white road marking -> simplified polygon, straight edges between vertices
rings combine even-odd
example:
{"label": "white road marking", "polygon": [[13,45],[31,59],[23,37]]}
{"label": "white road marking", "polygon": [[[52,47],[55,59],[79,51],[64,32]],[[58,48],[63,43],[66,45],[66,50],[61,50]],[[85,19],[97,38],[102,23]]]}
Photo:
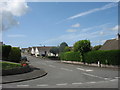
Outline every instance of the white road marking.
{"label": "white road marking", "polygon": [[87,72],[94,71],[92,70],[84,70]]}
{"label": "white road marking", "polygon": [[105,80],[109,80],[111,78],[104,78]]}
{"label": "white road marking", "polygon": [[63,85],[67,85],[67,83],[62,83],[60,84],[55,84],[59,86]]}
{"label": "white road marking", "polygon": [[81,73],[88,76],[95,77],[102,79],[106,79],[105,78],[98,76],[86,73]]}
{"label": "white road marking", "polygon": [[89,72],[94,70],[87,69],[89,70],[81,68],[76,68],[79,70]]}
{"label": "white road marking", "polygon": [[51,67],[55,68],[55,66],[53,65],[48,65]]}
{"label": "white road marking", "polygon": [[63,70],[70,71],[74,71],[66,68],[65,68],[60,68]]}
{"label": "white road marking", "polygon": [[113,80],[109,80],[112,81],[117,81],[119,79],[111,79]]}
{"label": "white road marking", "polygon": [[119,79],[120,77],[116,77],[114,78]]}
{"label": "white road marking", "polygon": [[73,85],[78,84],[84,84],[80,82],[78,83],[72,83]]}
{"label": "white road marking", "polygon": [[42,84],[40,85],[36,85],[39,86],[49,86],[46,84]]}
{"label": "white road marking", "polygon": [[79,70],[85,71],[85,70],[81,68],[76,68]]}
{"label": "white road marking", "polygon": [[17,85],[17,87],[29,87],[29,85]]}
{"label": "white road marking", "polygon": [[96,82],[85,82],[89,84],[92,83],[98,83]]}

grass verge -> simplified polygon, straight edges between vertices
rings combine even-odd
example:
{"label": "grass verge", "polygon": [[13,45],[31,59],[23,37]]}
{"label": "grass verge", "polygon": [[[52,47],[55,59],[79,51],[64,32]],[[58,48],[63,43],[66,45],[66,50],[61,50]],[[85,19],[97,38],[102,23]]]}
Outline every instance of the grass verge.
{"label": "grass verge", "polygon": [[6,70],[16,68],[22,67],[21,64],[14,63],[8,62],[0,62],[0,69],[2,70]]}

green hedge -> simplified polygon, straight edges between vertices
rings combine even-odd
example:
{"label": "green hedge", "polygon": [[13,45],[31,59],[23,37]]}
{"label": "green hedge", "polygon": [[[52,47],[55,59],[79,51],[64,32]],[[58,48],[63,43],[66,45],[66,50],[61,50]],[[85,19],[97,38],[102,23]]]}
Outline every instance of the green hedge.
{"label": "green hedge", "polygon": [[84,53],[84,58],[87,64],[88,62],[89,64],[92,63],[97,63],[99,60],[101,63],[102,64],[115,65],[120,65],[120,60],[119,62],[120,54],[120,50],[100,50],[96,51],[92,51],[85,54]]}
{"label": "green hedge", "polygon": [[12,48],[9,55],[8,60],[12,62],[18,62],[16,63],[20,62],[21,58],[21,53],[20,49],[16,47],[12,47]]}
{"label": "green hedge", "polygon": [[2,45],[2,58],[3,60],[7,60],[10,52],[11,50],[11,46],[9,45]]}
{"label": "green hedge", "polygon": [[81,53],[77,52],[65,52],[60,54],[60,58],[61,60],[72,61],[82,61],[82,58]]}

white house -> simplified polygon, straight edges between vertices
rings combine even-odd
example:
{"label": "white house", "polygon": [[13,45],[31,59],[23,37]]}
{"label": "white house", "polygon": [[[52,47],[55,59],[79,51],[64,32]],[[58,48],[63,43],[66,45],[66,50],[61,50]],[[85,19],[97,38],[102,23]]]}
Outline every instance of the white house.
{"label": "white house", "polygon": [[31,55],[35,55],[35,51],[33,47],[31,50]]}
{"label": "white house", "polygon": [[[51,51],[49,50],[53,47],[47,46],[48,47],[45,46],[43,47],[31,47],[30,50],[31,55],[35,55],[36,57],[44,55],[47,56],[54,56],[54,54],[49,52]],[[59,54],[55,55],[58,56],[58,55]]]}
{"label": "white house", "polygon": [[35,56],[38,57],[40,54],[38,48],[36,46],[35,52]]}

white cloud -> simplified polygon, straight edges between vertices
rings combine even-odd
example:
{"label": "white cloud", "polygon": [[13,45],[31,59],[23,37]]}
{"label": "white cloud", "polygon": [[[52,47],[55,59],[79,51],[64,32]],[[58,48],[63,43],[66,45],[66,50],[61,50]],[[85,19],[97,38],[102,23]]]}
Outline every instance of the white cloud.
{"label": "white cloud", "polygon": [[14,34],[16,35],[8,35],[8,37],[13,38],[17,38],[20,37],[18,38],[25,37],[26,37],[26,35],[18,34]]}
{"label": "white cloud", "polygon": [[78,30],[74,29],[68,29],[67,32],[76,32]]}
{"label": "white cloud", "polygon": [[50,39],[43,42],[44,44],[51,45],[49,44],[54,45],[52,44],[56,45],[60,44],[59,43],[64,41],[70,43],[72,46],[76,41],[81,40],[87,39],[90,40],[92,43],[92,45],[103,44],[104,42],[112,37],[115,37],[116,33],[117,32],[111,31],[111,32],[108,30],[107,29],[113,24],[107,23],[106,24],[98,25],[99,26],[94,26],[86,28],[81,29],[79,32],[75,33],[70,33],[63,35],[53,38]]}
{"label": "white cloud", "polygon": [[111,29],[111,30],[116,31],[120,30],[120,26],[118,25],[117,25],[112,28]]}
{"label": "white cloud", "polygon": [[23,15],[27,12],[29,7],[28,6],[26,2],[24,1],[26,0],[10,0],[7,2],[1,2],[0,5],[0,9],[1,13],[0,14],[2,16],[1,21],[2,19],[2,30],[6,30],[10,28],[19,24],[19,22],[13,17],[16,16],[14,17],[19,17]]}
{"label": "white cloud", "polygon": [[80,27],[80,24],[78,23],[75,24],[70,27],[76,27],[74,28]]}
{"label": "white cloud", "polygon": [[100,35],[104,35],[104,32],[102,31],[101,30]]}
{"label": "white cloud", "polygon": [[95,12],[104,10],[117,6],[117,3],[115,2],[113,3],[111,3],[107,4],[100,8],[97,8],[86,11],[75,15],[68,18],[66,19],[69,20],[74,19],[79,17],[87,15]]}

